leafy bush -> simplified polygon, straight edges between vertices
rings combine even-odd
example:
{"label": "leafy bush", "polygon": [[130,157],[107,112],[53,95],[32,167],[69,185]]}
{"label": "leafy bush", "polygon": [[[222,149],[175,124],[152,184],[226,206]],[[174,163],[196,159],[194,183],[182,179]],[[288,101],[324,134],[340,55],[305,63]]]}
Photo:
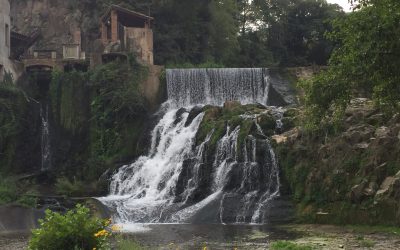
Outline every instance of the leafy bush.
{"label": "leafy bush", "polygon": [[89,209],[78,204],[75,209],[68,211],[65,215],[47,210],[45,220],[39,220],[40,224],[40,228],[32,230],[32,237],[29,243],[29,250],[67,250],[78,249],[83,250],[104,249],[107,245],[107,238],[112,234],[110,233],[108,227],[111,222],[92,217],[89,212]]}

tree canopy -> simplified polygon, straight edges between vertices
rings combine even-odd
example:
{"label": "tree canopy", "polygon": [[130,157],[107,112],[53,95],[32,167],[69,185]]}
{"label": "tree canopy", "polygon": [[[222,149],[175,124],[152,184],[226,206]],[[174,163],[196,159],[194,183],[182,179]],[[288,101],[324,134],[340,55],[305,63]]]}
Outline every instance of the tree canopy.
{"label": "tree canopy", "polygon": [[400,2],[396,0],[359,1],[359,10],[353,12],[342,19],[336,20],[333,24],[333,30],[327,35],[337,46],[331,56],[328,70],[320,74],[304,84],[306,95],[306,104],[315,124],[334,115],[341,115],[352,97],[359,96],[373,98],[376,104],[389,114],[399,110],[400,92],[400,73],[399,69],[400,63]]}
{"label": "tree canopy", "polygon": [[323,37],[325,32],[331,29],[330,21],[345,14],[338,5],[327,4],[326,0],[187,0],[130,0],[126,1],[104,0],[106,3],[111,2],[128,6],[155,17],[154,27],[155,41],[155,60],[157,64],[181,64],[186,63],[199,64],[209,62],[213,62],[233,67],[258,67],[275,65],[284,66],[302,66],[314,64],[325,65],[333,47],[332,42]]}

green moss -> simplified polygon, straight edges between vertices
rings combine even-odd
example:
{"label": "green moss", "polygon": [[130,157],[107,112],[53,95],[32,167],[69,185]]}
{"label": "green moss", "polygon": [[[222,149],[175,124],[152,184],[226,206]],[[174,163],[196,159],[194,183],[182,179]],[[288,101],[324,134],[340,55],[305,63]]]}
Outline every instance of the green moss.
{"label": "green moss", "polygon": [[64,129],[73,135],[77,135],[83,132],[87,126],[89,107],[88,75],[88,73],[74,71],[66,73],[54,72],[50,86],[50,92],[53,114],[56,122]]}

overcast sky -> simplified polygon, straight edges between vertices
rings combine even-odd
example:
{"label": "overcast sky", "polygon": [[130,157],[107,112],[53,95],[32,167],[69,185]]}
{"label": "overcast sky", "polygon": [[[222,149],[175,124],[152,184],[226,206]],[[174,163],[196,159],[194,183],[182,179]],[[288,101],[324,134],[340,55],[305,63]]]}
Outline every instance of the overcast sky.
{"label": "overcast sky", "polygon": [[343,7],[344,11],[346,11],[346,12],[350,11],[350,6],[351,6],[348,2],[348,0],[326,0],[330,3],[336,3]]}

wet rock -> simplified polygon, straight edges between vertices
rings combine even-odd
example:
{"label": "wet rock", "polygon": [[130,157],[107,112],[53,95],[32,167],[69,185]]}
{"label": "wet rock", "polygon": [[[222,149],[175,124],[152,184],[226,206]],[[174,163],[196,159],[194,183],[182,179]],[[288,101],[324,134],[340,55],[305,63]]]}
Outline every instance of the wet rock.
{"label": "wet rock", "polygon": [[202,114],[203,108],[199,106],[195,106],[197,107],[192,108],[189,113],[187,120],[185,124],[185,127],[189,126],[192,122],[194,118],[195,119],[201,112]]}
{"label": "wet rock", "polygon": [[181,108],[176,112],[175,117],[174,125],[175,125],[182,121],[183,117],[183,114],[187,112],[187,110],[185,108]]}

